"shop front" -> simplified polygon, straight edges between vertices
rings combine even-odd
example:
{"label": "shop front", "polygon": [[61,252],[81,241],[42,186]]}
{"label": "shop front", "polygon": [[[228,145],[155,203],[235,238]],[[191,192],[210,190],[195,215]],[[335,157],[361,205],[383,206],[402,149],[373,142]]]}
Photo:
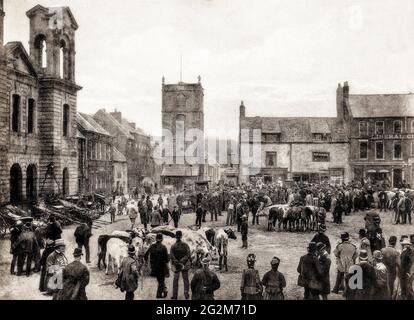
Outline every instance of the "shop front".
{"label": "shop front", "polygon": [[344,168],[330,168],[329,170],[325,170],[317,172],[296,172],[292,173],[292,180],[298,182],[317,183],[342,184],[344,181]]}
{"label": "shop front", "polygon": [[365,182],[375,185],[380,185],[385,184],[392,187],[397,188],[401,186],[406,178],[406,173],[410,171],[408,166],[404,165],[375,165],[372,164],[368,165],[353,165],[353,180],[359,180],[364,179]]}

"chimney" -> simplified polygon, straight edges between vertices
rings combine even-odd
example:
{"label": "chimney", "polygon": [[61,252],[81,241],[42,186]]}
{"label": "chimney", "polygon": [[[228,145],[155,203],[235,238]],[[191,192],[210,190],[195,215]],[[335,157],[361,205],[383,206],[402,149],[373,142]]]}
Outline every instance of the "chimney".
{"label": "chimney", "polygon": [[116,110],[118,109],[115,108],[114,112],[110,112],[111,116],[112,116],[120,123],[122,123],[122,113]]}
{"label": "chimney", "polygon": [[348,99],[349,97],[349,86],[348,81],[346,81],[344,82],[343,91],[343,95],[344,99]]}
{"label": "chimney", "polygon": [[244,118],[245,116],[245,108],[244,103],[245,102],[241,101],[240,110],[240,118]]}
{"label": "chimney", "polygon": [[5,14],[4,9],[3,0],[0,0],[0,46],[3,46],[4,44],[4,18]]}
{"label": "chimney", "polygon": [[136,128],[136,123],[135,122],[131,122],[129,123],[131,127],[135,130]]}

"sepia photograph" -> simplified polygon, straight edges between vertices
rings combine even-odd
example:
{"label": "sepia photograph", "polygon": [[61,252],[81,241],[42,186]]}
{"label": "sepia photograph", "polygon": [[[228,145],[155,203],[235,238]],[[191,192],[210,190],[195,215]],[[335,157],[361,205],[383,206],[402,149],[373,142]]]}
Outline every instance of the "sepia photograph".
{"label": "sepia photograph", "polygon": [[[0,300],[156,300],[152,314],[189,316],[221,314],[254,316],[261,300],[414,300],[414,229],[411,222],[414,205],[414,2],[410,0],[121,0],[0,0]],[[208,301],[196,310],[190,307],[193,300]],[[174,308],[175,300],[189,301]]]}

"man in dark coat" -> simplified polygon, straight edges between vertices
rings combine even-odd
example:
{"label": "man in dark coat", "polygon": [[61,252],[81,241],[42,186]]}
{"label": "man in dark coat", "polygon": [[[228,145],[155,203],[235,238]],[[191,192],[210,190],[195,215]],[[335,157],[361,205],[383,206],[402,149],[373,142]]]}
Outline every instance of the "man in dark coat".
{"label": "man in dark coat", "polygon": [[30,222],[29,222],[24,225],[23,230],[19,236],[16,242],[16,251],[18,255],[17,264],[17,275],[20,276],[23,272],[23,266],[26,261],[26,275],[30,277],[31,271],[31,267],[34,255],[36,251],[38,246],[36,236],[32,230],[32,226]]}
{"label": "man in dark coat", "polygon": [[196,221],[195,223],[198,228],[201,228],[203,215],[203,211],[204,211],[201,204],[200,203],[197,205],[196,214]]}
{"label": "man in dark coat", "polygon": [[[362,269],[362,288],[348,288],[346,294],[347,300],[371,300],[374,298],[376,286],[376,275],[375,268],[368,262],[369,258],[366,250],[360,250],[358,260],[360,261],[356,265]],[[354,274],[350,273],[347,277],[346,281],[349,281],[351,276]]]}
{"label": "man in dark coat", "polygon": [[145,229],[147,229],[148,219],[147,215],[148,211],[147,204],[145,199],[145,195],[143,195],[141,199],[138,203],[138,210],[140,214],[141,223],[143,224]]}
{"label": "man in dark coat", "polygon": [[331,261],[330,256],[325,244],[321,242],[320,242],[318,243],[317,244],[317,252],[319,256],[319,261],[322,269],[322,273],[320,279],[321,285],[321,289],[320,293],[322,297],[323,300],[328,300],[328,296],[330,293],[330,271]]}
{"label": "man in dark coat", "polygon": [[284,300],[283,290],[286,286],[286,281],[284,276],[278,269],[280,262],[280,258],[274,257],[271,261],[271,270],[266,273],[263,277],[262,281],[262,285],[265,287],[264,291],[263,300]]}
{"label": "man in dark coat", "polygon": [[86,223],[81,223],[76,229],[74,233],[75,239],[78,246],[82,251],[82,247],[85,247],[86,257],[86,263],[90,263],[90,259],[89,240],[91,235],[91,231],[89,227]]}
{"label": "man in dark coat", "polygon": [[89,283],[90,276],[88,268],[80,262],[82,254],[82,248],[75,248],[73,255],[75,260],[69,264],[64,268],[63,273],[63,288],[57,294],[54,298],[54,300],[87,300],[86,287]]}
{"label": "man in dark coat", "polygon": [[413,288],[413,284],[414,272],[413,273],[414,265],[414,252],[413,247],[411,243],[408,238],[404,238],[401,243],[402,249],[400,260],[401,259],[400,279],[401,287],[401,296],[403,300],[414,300]]}
{"label": "man in dark coat", "polygon": [[54,216],[50,216],[48,222],[48,226],[47,224],[46,229],[44,235],[45,239],[50,239],[54,241],[58,239],[61,239],[62,229],[60,223],[57,221],[56,221]]}
{"label": "man in dark coat", "polygon": [[304,300],[319,300],[319,296],[321,292],[322,287],[320,279],[323,274],[323,270],[317,256],[316,243],[310,242],[308,248],[307,247],[308,253],[301,257],[297,268],[297,272],[299,273],[298,285],[304,287]]}
{"label": "man in dark coat", "polygon": [[120,273],[118,276],[117,284],[122,292],[126,292],[125,300],[134,300],[134,292],[137,290],[138,286],[139,271],[135,254],[135,247],[132,245],[128,245],[128,257],[125,257],[122,261],[120,269]]}
{"label": "man in dark coat", "polygon": [[171,217],[173,221],[175,229],[176,228],[178,228],[178,225],[180,217],[180,211],[177,205],[175,205],[173,210],[171,214]]}
{"label": "man in dark coat", "polygon": [[[252,225],[259,224],[259,216],[257,216],[257,213],[260,207],[261,207],[261,203],[260,199],[256,196],[252,199],[251,203],[252,221]],[[262,201],[264,202],[263,198]]]}
{"label": "man in dark coat", "polygon": [[240,291],[241,289],[241,300],[261,300],[263,288],[262,284],[260,279],[259,272],[255,267],[256,257],[252,252],[247,257],[247,264],[248,268],[243,270]]}
{"label": "man in dark coat", "polygon": [[182,233],[179,229],[176,233],[176,242],[172,246],[170,250],[170,254],[172,269],[174,271],[173,288],[173,294],[172,299],[177,300],[178,294],[178,281],[181,272],[183,278],[184,286],[184,294],[186,299],[189,299],[189,283],[188,272],[191,266],[191,252],[189,247],[186,243],[182,241]]}
{"label": "man in dark coat", "polygon": [[201,263],[202,265],[202,269],[199,269],[195,272],[191,282],[192,300],[214,300],[214,292],[220,288],[220,282],[217,276],[214,272],[209,269],[209,265],[210,261],[209,258],[203,258]]}
{"label": "man in dark coat", "polygon": [[157,291],[156,298],[165,298],[167,295],[167,290],[165,284],[165,278],[169,276],[169,271],[168,266],[169,258],[168,251],[165,245],[162,244],[163,236],[160,232],[156,236],[156,243],[151,245],[145,254],[145,259],[146,263],[150,258],[151,272],[151,276],[156,278],[158,283],[158,287]]}
{"label": "man in dark coat", "polygon": [[395,248],[397,241],[397,237],[392,235],[389,239],[389,246],[381,250],[383,257],[383,262],[387,268],[389,273],[388,281],[388,285],[390,290],[390,296],[392,297],[394,293],[394,287],[396,278],[400,270],[400,255],[399,251]]}
{"label": "man in dark coat", "polygon": [[10,268],[10,272],[13,276],[16,273],[15,268],[16,270],[16,265],[18,257],[18,253],[16,249],[17,240],[18,240],[21,233],[23,224],[22,221],[18,220],[14,226],[10,229],[10,254],[12,254],[12,259]]}
{"label": "man in dark coat", "polygon": [[320,243],[321,243],[325,244],[326,248],[326,250],[330,255],[331,251],[331,246],[330,241],[328,237],[325,233],[327,229],[326,226],[321,224],[319,227],[318,232],[312,239],[311,242]]}
{"label": "man in dark coat", "polygon": [[244,215],[242,217],[242,222],[240,227],[240,231],[242,236],[242,247],[240,248],[244,248],[247,249],[248,247],[247,238],[248,240],[248,228],[247,217],[248,216]]}

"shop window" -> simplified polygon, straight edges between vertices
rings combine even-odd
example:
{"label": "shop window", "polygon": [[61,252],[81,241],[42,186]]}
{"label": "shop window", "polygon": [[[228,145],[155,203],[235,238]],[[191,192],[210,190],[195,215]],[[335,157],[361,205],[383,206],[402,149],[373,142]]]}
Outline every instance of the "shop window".
{"label": "shop window", "polygon": [[402,122],[401,120],[397,120],[395,121],[394,122],[394,134],[401,134],[402,132]]}
{"label": "shop window", "polygon": [[378,135],[383,135],[384,133],[384,122],[382,121],[377,121],[375,124],[375,134]]}
{"label": "shop window", "polygon": [[363,160],[366,160],[368,157],[368,141],[360,141],[359,146],[359,158]]}
{"label": "shop window", "polygon": [[402,159],[402,145],[400,141],[395,141],[394,143],[393,158],[396,159]]}
{"label": "shop window", "polygon": [[375,144],[375,156],[377,160],[383,160],[384,158],[384,143],[381,141],[377,141]]}
{"label": "shop window", "polygon": [[329,162],[330,160],[330,153],[326,152],[313,152],[312,155],[312,161],[315,162]]}
{"label": "shop window", "polygon": [[275,152],[266,152],[266,167],[276,167],[276,161],[277,153]]}

